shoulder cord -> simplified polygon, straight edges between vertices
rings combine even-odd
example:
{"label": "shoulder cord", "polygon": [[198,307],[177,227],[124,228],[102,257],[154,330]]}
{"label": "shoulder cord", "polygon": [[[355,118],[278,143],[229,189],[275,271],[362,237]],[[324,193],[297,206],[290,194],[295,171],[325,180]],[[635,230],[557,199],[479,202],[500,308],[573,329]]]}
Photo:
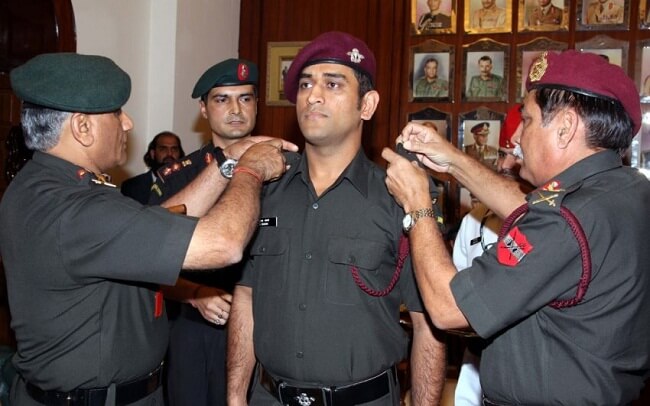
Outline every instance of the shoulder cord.
{"label": "shoulder cord", "polygon": [[409,253],[409,242],[407,237],[403,234],[401,235],[399,242],[398,256],[395,271],[390,282],[386,288],[380,291],[369,288],[361,279],[358,269],[355,265],[351,265],[350,268],[354,281],[363,291],[369,295],[377,297],[382,297],[387,295],[392,291],[400,276],[405,260]]}
{"label": "shoulder cord", "polygon": [[[563,205],[560,209],[560,213],[567,223],[578,243],[580,250],[582,262],[582,271],[580,281],[578,284],[576,294],[574,298],[566,300],[554,300],[547,305],[557,309],[574,306],[582,301],[590,284],[592,271],[592,267],[589,244],[583,229],[574,214]],[[499,234],[499,240],[502,240],[505,235],[510,229],[515,220],[524,214],[528,212],[528,204],[526,203],[513,211],[505,220]]]}

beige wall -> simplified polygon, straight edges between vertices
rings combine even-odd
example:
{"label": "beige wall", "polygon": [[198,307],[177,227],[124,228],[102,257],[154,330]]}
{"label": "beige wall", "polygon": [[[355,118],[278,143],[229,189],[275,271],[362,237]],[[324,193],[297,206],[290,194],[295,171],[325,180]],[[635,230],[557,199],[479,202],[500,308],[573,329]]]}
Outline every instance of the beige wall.
{"label": "beige wall", "polygon": [[208,131],[198,114],[198,103],[189,97],[195,82],[208,67],[221,60],[238,55],[239,9],[240,0],[115,0],[108,2],[101,0],[72,0],[75,14],[77,38],[77,49],[79,53],[104,55],[111,58],[131,75],[132,83],[132,94],[124,110],[134,119],[135,127],[129,139],[129,161],[125,166],[111,173],[117,183],[146,169],[141,159],[150,140],[157,132],[170,129],[181,136],[185,151],[190,152],[196,149],[209,138]]}

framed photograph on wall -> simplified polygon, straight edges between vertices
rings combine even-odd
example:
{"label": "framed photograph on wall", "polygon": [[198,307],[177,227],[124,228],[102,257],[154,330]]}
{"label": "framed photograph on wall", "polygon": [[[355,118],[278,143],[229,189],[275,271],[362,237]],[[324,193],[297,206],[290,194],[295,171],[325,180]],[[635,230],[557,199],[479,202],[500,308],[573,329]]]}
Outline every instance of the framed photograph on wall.
{"label": "framed photograph on wall", "polygon": [[477,34],[507,32],[511,32],[512,8],[512,0],[465,0],[464,26],[465,32],[469,34]]}
{"label": "framed photograph on wall", "polygon": [[560,51],[568,48],[568,44],[563,42],[555,41],[545,37],[542,37],[524,44],[517,45],[517,70],[516,74],[517,80],[517,92],[516,101],[521,102],[525,94],[525,88],[526,76],[533,61],[536,58],[544,51]]}
{"label": "framed photograph on wall", "polygon": [[456,0],[411,0],[411,33],[414,35],[425,35],[445,33],[456,33]]}
{"label": "framed photograph on wall", "polygon": [[650,29],[650,0],[639,0],[639,14],[638,20],[639,18],[638,27],[641,29]]}
{"label": "framed photograph on wall", "polygon": [[580,31],[591,30],[603,31],[604,30],[627,30],[629,26],[630,10],[630,0],[578,0],[576,30]]}
{"label": "framed photograph on wall", "polygon": [[[424,109],[407,114],[407,122],[412,122],[431,127],[440,134],[445,136],[447,140],[451,142],[451,137],[452,131],[451,124],[451,114],[429,107]],[[453,200],[448,198],[450,189],[450,177],[445,174],[437,174],[431,171],[430,172],[438,189],[439,197],[439,206],[443,211],[443,217],[448,219],[453,210]]]}
{"label": "framed photograph on wall", "polygon": [[633,167],[638,168],[640,172],[650,179],[650,105],[645,104],[641,106],[642,118],[642,125],[640,130],[633,140],[629,150],[629,158],[630,166]]}
{"label": "framed photograph on wall", "polygon": [[463,72],[464,82],[462,90],[463,100],[468,101],[508,101],[508,95],[509,61],[510,47],[508,44],[504,44],[488,39],[484,39],[471,44],[465,45],[463,51]]}
{"label": "framed photograph on wall", "polygon": [[267,47],[267,72],[266,83],[267,85],[266,104],[270,106],[289,106],[292,104],[284,97],[284,79],[291,63],[299,51],[308,42],[268,42]]}
{"label": "framed photograph on wall", "polygon": [[429,40],[421,44],[411,47],[410,52],[409,101],[453,101],[455,48],[451,45],[433,40]]}
{"label": "framed photograph on wall", "polygon": [[637,43],[636,61],[635,70],[635,77],[642,103],[650,103],[650,38],[649,40],[639,41]]}
{"label": "framed photograph on wall", "polygon": [[628,56],[629,44],[627,41],[614,39],[605,35],[598,35],[586,41],[575,43],[575,49],[584,52],[590,52],[601,56],[611,63],[617,65],[627,72],[628,64]]}
{"label": "framed photograph on wall", "polygon": [[568,31],[568,24],[570,5],[570,0],[519,0],[518,31]]}

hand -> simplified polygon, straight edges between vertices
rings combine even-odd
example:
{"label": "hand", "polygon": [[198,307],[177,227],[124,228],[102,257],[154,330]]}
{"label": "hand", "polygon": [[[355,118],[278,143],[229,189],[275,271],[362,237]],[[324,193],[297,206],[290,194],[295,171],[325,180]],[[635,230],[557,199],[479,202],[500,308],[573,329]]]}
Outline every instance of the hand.
{"label": "hand", "polygon": [[431,206],[431,201],[428,175],[424,169],[420,168],[417,162],[408,160],[389,148],[385,148],[382,152],[382,156],[388,163],[386,182],[389,192],[406,212],[422,208],[426,208]]}
{"label": "hand", "polygon": [[265,181],[272,181],[278,179],[288,168],[282,150],[297,151],[298,147],[296,145],[278,138],[270,138],[269,140],[259,142],[249,147],[239,160],[238,166],[246,167],[256,172]]}
{"label": "hand", "polygon": [[278,140],[282,141],[282,148],[286,150],[294,151],[298,151],[298,147],[294,144],[287,141],[272,137],[268,136],[251,136],[242,139],[236,143],[232,144],[224,149],[224,155],[229,158],[233,158],[239,160],[244,153],[252,146],[258,143],[268,141],[274,140]]}
{"label": "hand", "polygon": [[228,321],[232,299],[232,295],[224,290],[208,286],[201,286],[197,291],[197,297],[187,301],[195,308],[196,308],[207,321],[219,325],[225,325]]}
{"label": "hand", "polygon": [[434,130],[432,128],[413,123],[409,123],[404,128],[396,141],[397,143],[401,142],[406,150],[416,153],[419,160],[426,166],[438,172],[449,172],[449,168],[454,163],[457,156],[463,152],[461,151]]}

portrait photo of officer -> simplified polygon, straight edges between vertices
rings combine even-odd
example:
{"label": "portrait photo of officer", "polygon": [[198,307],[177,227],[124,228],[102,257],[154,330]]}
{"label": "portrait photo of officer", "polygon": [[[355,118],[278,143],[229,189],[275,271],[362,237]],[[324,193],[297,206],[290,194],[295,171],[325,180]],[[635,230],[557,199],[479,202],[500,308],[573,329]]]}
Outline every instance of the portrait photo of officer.
{"label": "portrait photo of officer", "polygon": [[470,32],[506,32],[510,30],[510,11],[505,0],[470,0],[465,3],[465,31]]}
{"label": "portrait photo of officer", "polygon": [[488,52],[481,51],[477,52],[467,52],[466,61],[465,90],[465,94],[468,99],[484,99],[501,100],[505,99],[507,91],[507,75],[504,70],[506,65],[504,62],[504,52],[498,51],[490,51]]}
{"label": "portrait photo of officer", "polygon": [[501,123],[497,120],[466,120],[463,124],[463,151],[489,167],[494,167],[498,156],[498,134],[500,133]]}
{"label": "portrait photo of officer", "polygon": [[560,29],[564,19],[566,21],[564,10],[564,0],[526,0],[525,5],[525,25],[529,28],[547,28],[550,30]]}
{"label": "portrait photo of officer", "polygon": [[417,16],[416,29],[419,34],[428,34],[441,29],[448,29],[452,27],[452,0],[414,0]]}
{"label": "portrait photo of officer", "polygon": [[414,80],[413,87],[413,98],[446,98],[450,96],[450,85],[449,80],[450,64],[450,55],[446,52],[438,53],[415,53],[413,63],[414,68],[413,75]]}
{"label": "portrait photo of officer", "polygon": [[582,7],[582,21],[588,25],[607,25],[622,24],[625,22],[626,12],[626,5],[624,0],[583,0]]}

